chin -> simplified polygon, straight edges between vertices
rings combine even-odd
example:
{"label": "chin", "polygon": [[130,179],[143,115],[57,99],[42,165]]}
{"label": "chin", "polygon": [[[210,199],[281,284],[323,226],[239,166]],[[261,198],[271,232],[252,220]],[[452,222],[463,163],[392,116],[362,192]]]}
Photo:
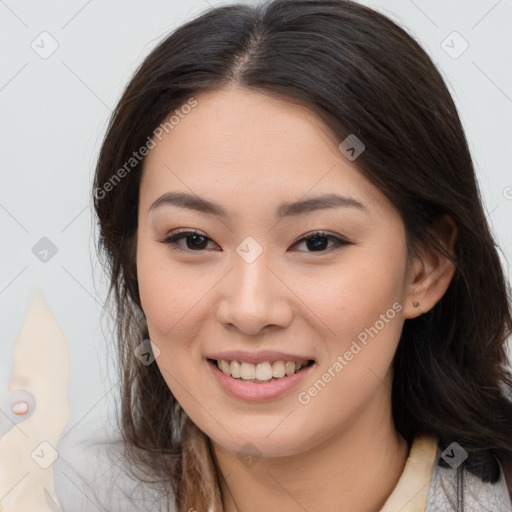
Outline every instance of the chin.
{"label": "chin", "polygon": [[237,431],[229,430],[232,437],[223,431],[215,433],[209,436],[213,443],[219,445],[225,450],[236,454],[240,458],[247,456],[251,456],[257,458],[273,458],[294,456],[310,448],[304,442],[304,433],[298,430],[293,432],[285,428],[281,435],[269,428],[268,423],[262,423],[262,428],[258,428],[246,429]]}

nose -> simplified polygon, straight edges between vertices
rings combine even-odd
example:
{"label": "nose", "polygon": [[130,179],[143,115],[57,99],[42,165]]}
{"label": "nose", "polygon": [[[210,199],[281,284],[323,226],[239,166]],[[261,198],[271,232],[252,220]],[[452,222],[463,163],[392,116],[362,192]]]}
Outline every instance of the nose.
{"label": "nose", "polygon": [[262,255],[250,264],[243,259],[236,257],[232,269],[223,281],[221,287],[222,300],[217,313],[219,321],[228,328],[236,328],[245,334],[254,335],[271,326],[285,328],[290,324],[293,314],[290,299],[293,295],[282,276],[270,267],[266,258]]}

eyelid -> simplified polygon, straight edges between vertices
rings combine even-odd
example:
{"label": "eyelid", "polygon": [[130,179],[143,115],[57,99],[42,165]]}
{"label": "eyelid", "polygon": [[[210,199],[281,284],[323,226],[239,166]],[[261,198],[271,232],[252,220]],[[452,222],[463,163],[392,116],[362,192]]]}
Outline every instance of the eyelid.
{"label": "eyelid", "polygon": [[171,234],[166,236],[162,239],[159,239],[158,241],[167,245],[174,250],[176,250],[189,253],[198,252],[198,253],[205,252],[204,250],[195,251],[181,248],[176,242],[179,240],[188,236],[197,235],[203,237],[208,240],[213,242],[213,240],[205,234],[199,231],[194,230],[184,228],[186,229],[179,230]]}
{"label": "eyelid", "polygon": [[[307,241],[312,238],[320,237],[329,239],[334,241],[334,246],[322,251],[297,251],[313,254],[325,254],[329,253],[333,250],[348,245],[353,245],[353,242],[349,241],[345,236],[330,234],[322,230],[315,230],[302,235],[291,244],[292,247],[299,243]],[[200,231],[184,228],[184,229],[176,231],[162,239],[156,240],[167,245],[174,250],[189,253],[202,253],[206,250],[200,250],[196,251],[182,248],[177,244],[177,241],[187,237],[187,236],[198,235],[218,245],[209,237]]]}
{"label": "eyelid", "polygon": [[315,231],[308,232],[302,235],[292,243],[292,246],[300,242],[309,240],[309,239],[317,237],[324,237],[333,239],[337,239],[341,242],[350,243],[347,239],[340,235],[331,234],[323,230],[313,230]]}

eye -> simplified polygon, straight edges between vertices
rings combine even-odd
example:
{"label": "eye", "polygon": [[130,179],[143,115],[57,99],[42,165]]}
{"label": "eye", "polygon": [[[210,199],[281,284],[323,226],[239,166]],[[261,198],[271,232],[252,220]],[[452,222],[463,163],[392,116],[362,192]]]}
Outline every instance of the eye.
{"label": "eye", "polygon": [[[173,249],[187,252],[200,252],[204,249],[207,244],[207,240],[212,240],[199,232],[191,231],[182,231],[169,236],[160,242],[167,244]],[[184,248],[177,243],[183,239],[186,239],[186,248]]]}
{"label": "eye", "polygon": [[309,252],[330,252],[325,250],[330,239],[335,244],[328,249],[336,248],[341,246],[350,245],[352,243],[343,238],[337,236],[325,234],[323,231],[317,231],[310,234],[305,235],[294,244],[292,245],[296,245],[300,243],[306,243],[307,247],[312,250]]}
{"label": "eye", "polygon": [[[208,244],[208,241],[215,242],[208,237],[199,232],[187,230],[176,233],[159,241],[169,246],[173,249],[188,252],[202,252]],[[347,245],[352,245],[352,243],[345,239],[337,236],[325,234],[323,231],[317,231],[310,234],[305,235],[293,244],[293,246],[297,245],[301,243],[306,243],[311,252],[325,252],[329,241],[333,241],[333,246],[328,248],[331,249]],[[186,240],[186,249],[178,243],[184,239]]]}

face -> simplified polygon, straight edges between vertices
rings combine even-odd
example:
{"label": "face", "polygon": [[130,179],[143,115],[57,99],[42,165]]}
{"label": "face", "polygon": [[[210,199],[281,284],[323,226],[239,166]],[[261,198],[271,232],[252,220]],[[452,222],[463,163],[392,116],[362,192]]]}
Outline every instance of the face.
{"label": "face", "polygon": [[[155,361],[174,396],[195,424],[222,448],[236,453],[250,442],[264,456],[288,456],[308,450],[346,429],[390,394],[391,365],[403,324],[409,269],[404,225],[397,211],[377,188],[364,178],[338,148],[339,142],[316,115],[304,107],[243,89],[207,91],[195,96],[198,104],[158,141],[146,158],[140,190],[137,244],[137,269],[141,302],[147,321],[151,340],[161,352]],[[195,200],[197,209],[173,198],[169,194],[185,194]],[[294,375],[292,363],[310,362]],[[224,373],[211,360],[224,359]]]}

